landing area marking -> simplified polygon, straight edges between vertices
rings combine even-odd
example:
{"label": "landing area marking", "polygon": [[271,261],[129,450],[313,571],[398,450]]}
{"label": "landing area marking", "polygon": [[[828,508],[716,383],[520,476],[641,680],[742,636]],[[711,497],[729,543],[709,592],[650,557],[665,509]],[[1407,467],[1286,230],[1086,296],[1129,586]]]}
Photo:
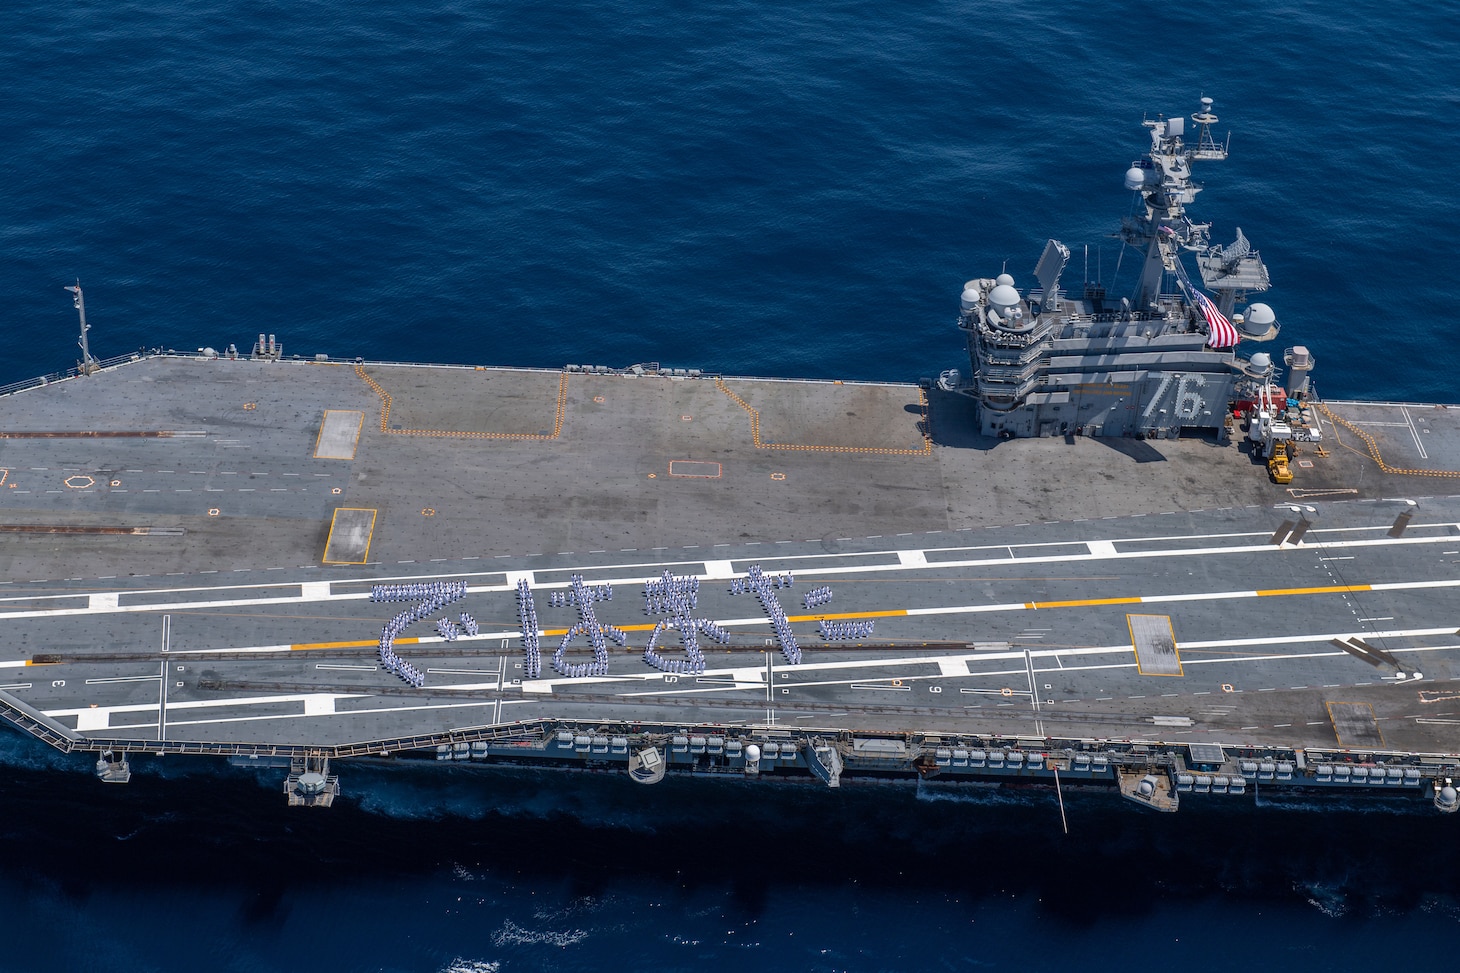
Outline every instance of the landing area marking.
{"label": "landing area marking", "polygon": [[[1091,554],[1071,556],[1064,553],[1047,557],[998,557],[942,561],[926,559],[926,555],[960,551],[1009,551],[1006,545],[971,548],[938,548],[922,550],[923,560],[903,550],[856,553],[854,557],[884,556],[896,560],[882,565],[828,566],[818,564],[812,569],[817,576],[881,574],[904,571],[1117,560],[1256,553],[1279,555],[1288,553],[1268,544],[1110,552],[1103,542],[1092,542]],[[389,582],[395,578],[378,578],[343,578],[330,582],[293,582],[229,586],[117,589],[118,596],[225,591],[272,590],[302,585],[305,589],[301,597],[234,598],[207,602],[181,602],[114,606],[101,600],[83,609],[31,610],[0,612],[0,620],[109,612],[177,610],[207,607],[235,607],[303,601],[368,599],[368,591],[333,592],[333,586]],[[1038,602],[1004,605],[908,610],[908,614],[928,614],[1154,603],[1232,597],[1262,597],[1460,586],[1460,580],[1318,587],[1261,589],[1244,591]],[[726,567],[734,562],[677,560],[636,564],[588,565],[578,569],[598,572],[621,569],[639,572],[625,577],[596,577],[595,583],[639,585],[658,576],[644,570],[699,565],[704,569],[690,574],[701,579],[724,580]],[[420,581],[438,578],[505,578],[505,582],[472,586],[470,594],[512,591],[518,578],[526,578],[535,589],[548,586],[535,584],[534,572],[459,572],[405,577],[401,580]],[[1453,543],[1453,536],[1324,541],[1325,550],[1421,544]],[[807,557],[821,559],[829,555],[787,555],[760,558],[751,556],[735,559],[747,563],[770,562],[791,567]],[[84,594],[94,598],[100,593],[81,592],[61,594],[0,597],[0,603],[71,598]],[[1197,540],[1220,536],[1267,536],[1260,534],[1181,536],[1131,539],[1114,543]],[[1335,528],[1334,533],[1352,531],[1368,532],[1377,528]],[[1066,546],[1068,541],[1021,547]],[[799,616],[792,620],[817,620],[817,616]],[[876,617],[866,612],[845,617]],[[1452,524],[1421,525],[1449,529]]]}

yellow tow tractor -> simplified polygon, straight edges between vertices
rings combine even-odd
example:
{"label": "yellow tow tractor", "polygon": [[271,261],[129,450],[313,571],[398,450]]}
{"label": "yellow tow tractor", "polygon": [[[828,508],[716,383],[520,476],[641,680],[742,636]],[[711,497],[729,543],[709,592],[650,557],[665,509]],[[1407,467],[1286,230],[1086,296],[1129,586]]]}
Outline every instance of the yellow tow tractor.
{"label": "yellow tow tractor", "polygon": [[1293,481],[1293,473],[1289,465],[1287,446],[1286,442],[1278,442],[1275,446],[1272,456],[1268,459],[1268,469],[1273,482],[1279,484],[1287,484]]}

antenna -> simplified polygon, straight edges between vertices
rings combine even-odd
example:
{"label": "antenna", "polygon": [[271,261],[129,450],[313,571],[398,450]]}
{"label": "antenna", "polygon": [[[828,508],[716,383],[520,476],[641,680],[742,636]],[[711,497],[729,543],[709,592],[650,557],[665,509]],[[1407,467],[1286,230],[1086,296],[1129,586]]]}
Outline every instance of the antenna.
{"label": "antenna", "polygon": [[1053,771],[1063,830],[1065,835],[1069,835],[1068,823],[1062,797],[1062,790],[1060,784],[1059,774],[1057,765],[1051,764]]}
{"label": "antenna", "polygon": [[1190,153],[1192,159],[1224,160],[1228,154],[1227,143],[1217,144],[1210,132],[1210,127],[1220,119],[1212,113],[1213,99],[1203,95],[1200,99],[1200,110],[1190,117],[1200,126],[1196,149]]}
{"label": "antenna", "polygon": [[75,285],[69,285],[64,288],[73,295],[73,303],[79,314],[80,327],[79,346],[82,352],[82,358],[79,364],[79,369],[82,375],[89,375],[97,368],[96,363],[89,353],[87,334],[90,328],[86,320],[83,291],[77,278]]}

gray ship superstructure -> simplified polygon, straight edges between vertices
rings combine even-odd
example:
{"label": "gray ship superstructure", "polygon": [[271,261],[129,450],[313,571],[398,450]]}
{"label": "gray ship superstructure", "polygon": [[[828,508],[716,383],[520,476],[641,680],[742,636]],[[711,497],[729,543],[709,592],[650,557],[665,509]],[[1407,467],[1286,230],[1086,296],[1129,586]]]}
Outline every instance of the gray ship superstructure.
{"label": "gray ship superstructure", "polygon": [[[1101,283],[1085,282],[1074,295],[1061,286],[1071,254],[1063,243],[1050,239],[1034,270],[1035,285],[1020,293],[1011,274],[968,281],[962,293],[959,323],[967,338],[973,375],[965,384],[956,371],[943,374],[942,385],[976,399],[982,433],[989,436],[1022,437],[1074,435],[1167,438],[1198,429],[1226,434],[1226,408],[1239,381],[1268,376],[1233,353],[1239,341],[1269,341],[1278,331],[1272,309],[1259,302],[1234,315],[1235,303],[1270,286],[1267,270],[1240,230],[1229,247],[1209,246],[1209,225],[1192,222],[1185,210],[1202,188],[1192,181],[1193,162],[1226,159],[1229,143],[1214,140],[1211,98],[1203,98],[1201,109],[1190,117],[1196,129],[1188,142],[1185,117],[1147,119],[1151,149],[1125,173],[1126,188],[1140,195],[1140,212],[1125,219],[1121,228],[1122,252],[1142,260],[1134,294],[1114,298]],[[1194,251],[1203,283],[1218,295],[1214,301],[1193,284],[1181,259]]]}
{"label": "gray ship superstructure", "polygon": [[[1148,257],[1131,306],[1058,296],[1065,248],[1050,244],[1031,295],[999,281],[975,282],[965,317],[976,354],[984,384],[973,398],[935,385],[746,378],[649,363],[542,370],[287,357],[274,335],[260,335],[250,351],[150,352],[102,361],[0,390],[0,717],[61,751],[95,753],[98,778],[123,783],[147,754],[214,754],[279,772],[291,805],[329,806],[351,761],[407,758],[596,768],[651,785],[670,774],[756,782],[780,779],[837,787],[866,778],[1106,788],[1157,811],[1271,788],[1410,797],[1454,813],[1460,760],[1460,411],[1431,404],[1320,401],[1303,391],[1313,357],[1294,348],[1282,388],[1269,354],[1238,360],[1178,264],[1181,248],[1195,245],[1204,283],[1226,307],[1267,280],[1248,247],[1205,248],[1206,230],[1183,221],[1191,160],[1218,157],[1205,107],[1193,149],[1172,119],[1153,122],[1150,164],[1132,173],[1147,210],[1126,232]],[[1273,329],[1254,304],[1234,327],[1255,340]]]}

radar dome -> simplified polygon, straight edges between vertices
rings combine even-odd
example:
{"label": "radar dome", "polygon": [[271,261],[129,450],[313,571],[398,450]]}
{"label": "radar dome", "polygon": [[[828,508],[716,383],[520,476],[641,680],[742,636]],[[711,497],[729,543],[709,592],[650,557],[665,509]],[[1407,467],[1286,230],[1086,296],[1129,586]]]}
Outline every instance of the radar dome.
{"label": "radar dome", "polygon": [[1439,796],[1441,803],[1448,807],[1454,807],[1460,798],[1455,788],[1451,785],[1447,785],[1441,789]]}
{"label": "radar dome", "polygon": [[750,763],[754,763],[759,761],[761,756],[761,749],[755,744],[751,744],[746,747],[744,752],[746,761]]}
{"label": "radar dome", "polygon": [[1265,329],[1275,323],[1276,319],[1275,314],[1269,306],[1263,303],[1254,303],[1248,307],[1245,317],[1248,323],[1261,326]]}
{"label": "radar dome", "polygon": [[961,300],[962,308],[966,311],[976,306],[981,301],[981,294],[978,288],[975,286],[966,288],[961,295]]}
{"label": "radar dome", "polygon": [[1125,173],[1125,188],[1133,191],[1143,188],[1145,181],[1145,171],[1138,167],[1133,166]]}
{"label": "radar dome", "polygon": [[1276,326],[1276,315],[1268,305],[1261,303],[1254,303],[1247,308],[1245,315],[1234,315],[1233,322],[1243,334],[1257,338],[1267,338]]}
{"label": "radar dome", "polygon": [[1013,286],[1015,282],[1014,278],[1010,275],[1006,273],[1001,273],[996,279],[996,284]]}
{"label": "radar dome", "polygon": [[989,293],[989,304],[1001,315],[1005,315],[1008,309],[1015,307],[1021,301],[1017,290],[1010,283],[1000,283]]}
{"label": "radar dome", "polygon": [[1271,359],[1269,354],[1265,352],[1257,352],[1252,355],[1250,359],[1251,366],[1258,371],[1267,371],[1271,366]]}

